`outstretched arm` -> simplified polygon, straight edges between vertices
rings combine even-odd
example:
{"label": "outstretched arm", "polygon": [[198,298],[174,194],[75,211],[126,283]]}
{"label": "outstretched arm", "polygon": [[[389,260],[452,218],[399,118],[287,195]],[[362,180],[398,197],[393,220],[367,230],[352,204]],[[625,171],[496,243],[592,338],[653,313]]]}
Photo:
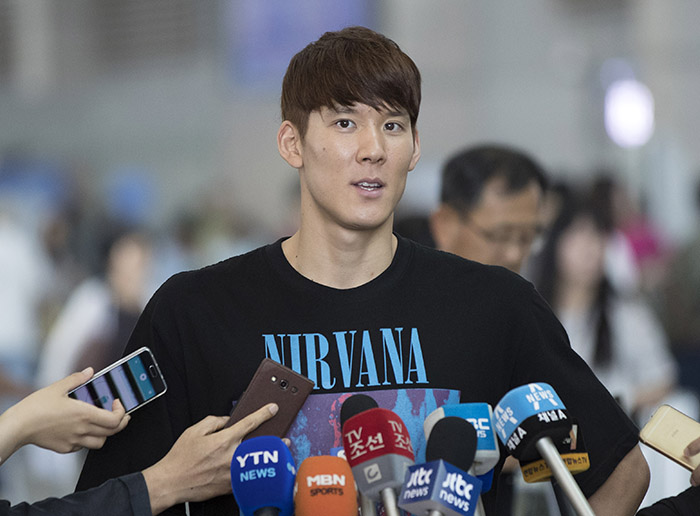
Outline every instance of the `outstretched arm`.
{"label": "outstretched arm", "polygon": [[147,485],[153,514],[157,514],[174,505],[186,502],[202,501],[221,495],[231,493],[230,466],[234,451],[243,438],[250,432],[277,413],[279,407],[272,402],[228,428],[223,428],[229,416],[209,416],[189,428],[180,436],[166,456],[154,465],[144,470],[143,475]]}
{"label": "outstretched arm", "polygon": [[111,412],[69,397],[68,392],[90,379],[94,373],[91,367],[83,371],[69,376],[31,394],[5,411],[0,417],[0,463],[5,460],[23,445],[32,444],[62,453],[75,451],[83,447],[100,448],[104,443],[107,437],[120,431],[126,426],[130,418],[119,401],[115,401]]}

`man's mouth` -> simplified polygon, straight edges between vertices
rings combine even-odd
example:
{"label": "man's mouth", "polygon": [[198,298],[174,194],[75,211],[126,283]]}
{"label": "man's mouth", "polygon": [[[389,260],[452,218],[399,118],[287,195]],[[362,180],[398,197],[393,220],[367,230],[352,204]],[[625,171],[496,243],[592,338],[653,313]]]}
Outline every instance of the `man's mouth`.
{"label": "man's mouth", "polygon": [[356,185],[365,190],[369,191],[373,191],[382,187],[383,185],[377,182],[370,182],[363,181],[356,183]]}

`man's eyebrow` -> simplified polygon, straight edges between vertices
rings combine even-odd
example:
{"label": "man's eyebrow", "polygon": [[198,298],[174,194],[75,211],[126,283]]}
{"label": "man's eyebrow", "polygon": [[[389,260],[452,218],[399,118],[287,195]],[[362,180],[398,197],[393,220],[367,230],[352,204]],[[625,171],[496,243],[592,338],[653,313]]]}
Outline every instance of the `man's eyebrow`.
{"label": "man's eyebrow", "polygon": [[353,114],[357,112],[357,111],[354,107],[345,105],[334,105],[336,106],[326,108],[330,111],[339,114]]}
{"label": "man's eyebrow", "polygon": [[[353,114],[357,113],[357,109],[353,106],[345,105],[338,105],[326,108],[330,111],[337,114]],[[384,112],[387,116],[394,117],[407,117],[409,116],[408,112],[404,109],[387,109],[385,112],[384,109],[380,109],[380,112]]]}

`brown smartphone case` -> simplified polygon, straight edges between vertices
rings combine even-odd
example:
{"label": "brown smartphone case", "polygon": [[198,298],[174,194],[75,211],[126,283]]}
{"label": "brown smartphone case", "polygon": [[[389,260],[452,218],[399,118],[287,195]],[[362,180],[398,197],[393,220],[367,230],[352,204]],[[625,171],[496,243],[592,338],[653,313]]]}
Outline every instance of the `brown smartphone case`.
{"label": "brown smartphone case", "polygon": [[281,438],[285,436],[298,413],[314,386],[313,382],[304,376],[266,357],[260,364],[248,386],[230,413],[230,418],[225,427],[229,427],[265,405],[274,402],[280,408],[277,414],[246,435],[245,439],[263,435],[273,435]]}

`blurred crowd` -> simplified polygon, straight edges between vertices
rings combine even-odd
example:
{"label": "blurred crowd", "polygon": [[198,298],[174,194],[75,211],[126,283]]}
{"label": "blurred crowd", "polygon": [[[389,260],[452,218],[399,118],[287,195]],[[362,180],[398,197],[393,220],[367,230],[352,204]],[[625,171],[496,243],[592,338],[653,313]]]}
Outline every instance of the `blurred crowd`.
{"label": "blurred crowd", "polygon": [[[204,192],[159,226],[149,217],[153,194],[146,177],[123,174],[102,192],[88,191],[76,170],[27,157],[0,156],[0,340],[0,413],[34,390],[90,365],[97,371],[121,357],[124,346],[145,304],[158,286],[170,276],[180,271],[200,267],[249,250],[272,237],[266,229],[253,229],[230,206],[221,202],[221,192]],[[0,472],[0,498],[31,501],[72,492],[84,457],[80,454],[60,455],[38,448],[26,448],[10,458]]]}

